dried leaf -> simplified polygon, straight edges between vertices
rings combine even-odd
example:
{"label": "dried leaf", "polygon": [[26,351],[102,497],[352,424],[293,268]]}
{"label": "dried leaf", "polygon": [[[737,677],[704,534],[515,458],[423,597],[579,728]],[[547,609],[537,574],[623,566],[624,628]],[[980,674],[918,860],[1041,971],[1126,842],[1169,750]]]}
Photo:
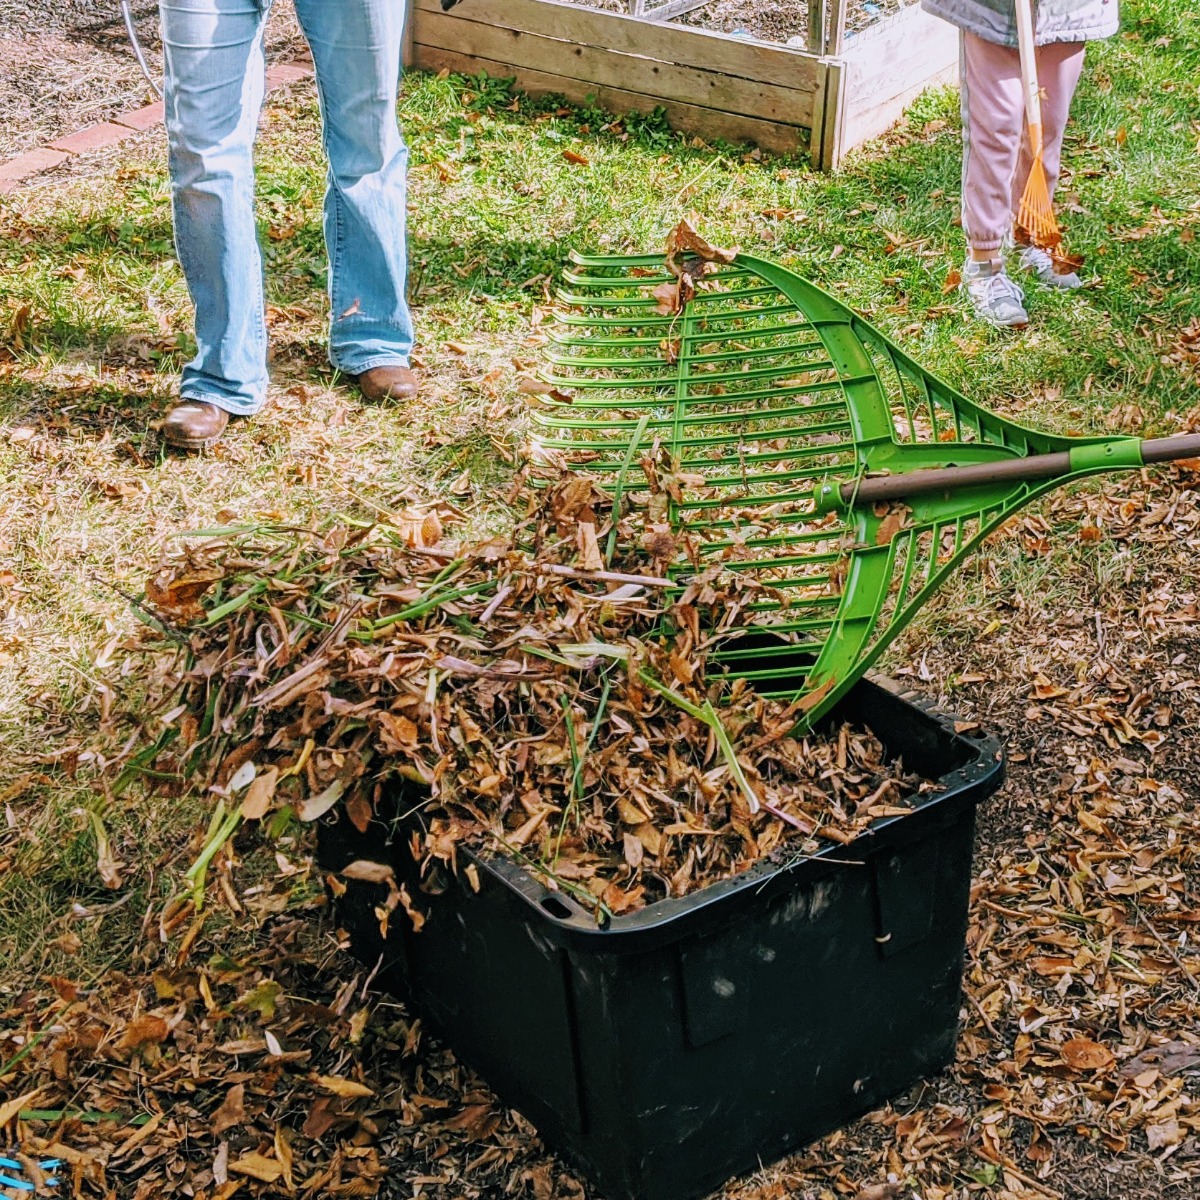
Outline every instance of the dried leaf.
{"label": "dried leaf", "polygon": [[260,820],[270,809],[275,793],[279,772],[276,767],[270,767],[255,776],[242,801],[241,810],[243,818],[249,820]]}
{"label": "dried leaf", "polygon": [[335,1095],[344,1099],[351,1099],[371,1097],[375,1094],[373,1089],[364,1084],[337,1076],[321,1075],[318,1079],[320,1086]]}
{"label": "dried leaf", "polygon": [[117,1045],[118,1049],[124,1051],[136,1050],[148,1046],[155,1046],[164,1043],[170,1034],[170,1027],[164,1018],[151,1014],[145,1014],[136,1018],[127,1025]]}
{"label": "dried leaf", "polygon": [[243,1156],[236,1161],[229,1164],[228,1170],[232,1174],[252,1178],[268,1184],[276,1183],[283,1175],[283,1165],[277,1160],[254,1152]]}
{"label": "dried leaf", "polygon": [[1080,1037],[1072,1039],[1064,1044],[1061,1051],[1063,1061],[1074,1070],[1091,1071],[1106,1069],[1115,1063],[1115,1056],[1104,1046],[1089,1039]]}
{"label": "dried leaf", "polygon": [[230,1088],[222,1104],[214,1114],[211,1127],[213,1135],[218,1137],[227,1130],[244,1123],[245,1119],[244,1101],[245,1097],[245,1085],[239,1083]]}

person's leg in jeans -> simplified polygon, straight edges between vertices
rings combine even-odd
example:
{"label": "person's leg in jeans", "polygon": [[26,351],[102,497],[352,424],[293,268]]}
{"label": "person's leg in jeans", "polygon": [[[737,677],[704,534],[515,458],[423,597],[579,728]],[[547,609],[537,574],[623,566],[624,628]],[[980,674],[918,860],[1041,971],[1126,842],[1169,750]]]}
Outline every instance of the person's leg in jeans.
{"label": "person's leg in jeans", "polygon": [[208,403],[231,415],[251,415],[264,404],[267,384],[266,337],[260,252],[256,237],[252,148],[265,88],[263,33],[270,0],[160,0],[165,62],[165,104],[176,240],[180,262],[196,309],[197,357],[183,370],[180,398]]}
{"label": "person's leg in jeans", "polygon": [[1018,51],[963,32],[961,46],[961,97],[963,132],[962,221],[968,244],[968,256],[963,271],[963,285],[978,316],[998,326],[1021,326],[1028,322],[1020,287],[1007,276],[1001,251],[1012,230],[1012,182],[1021,146],[1024,104]]}
{"label": "person's leg in jeans", "polygon": [[397,106],[406,0],[296,0],[297,14],[313,54],[320,97],[329,170],[325,210],[325,232],[330,262],[331,337],[329,355],[334,366],[352,377],[383,367],[407,367],[413,343],[413,328],[406,300],[406,186],[407,150],[398,125]]}

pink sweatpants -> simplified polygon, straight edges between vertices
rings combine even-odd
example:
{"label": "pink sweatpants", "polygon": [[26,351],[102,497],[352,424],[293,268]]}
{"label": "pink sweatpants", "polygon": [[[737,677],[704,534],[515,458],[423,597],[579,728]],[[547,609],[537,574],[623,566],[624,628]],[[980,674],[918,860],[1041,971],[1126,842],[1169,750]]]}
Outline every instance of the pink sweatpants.
{"label": "pink sweatpants", "polygon": [[[964,140],[963,165],[963,226],[972,249],[995,251],[1012,232],[1014,216],[1027,181],[1032,161],[1026,130],[1019,54],[1016,49],[991,43],[969,32],[962,33],[961,88]],[[1047,44],[1038,48],[1037,57],[1044,135],[1043,163],[1052,197],[1059,173],[1063,135],[1071,102],[1084,63],[1084,42]]]}

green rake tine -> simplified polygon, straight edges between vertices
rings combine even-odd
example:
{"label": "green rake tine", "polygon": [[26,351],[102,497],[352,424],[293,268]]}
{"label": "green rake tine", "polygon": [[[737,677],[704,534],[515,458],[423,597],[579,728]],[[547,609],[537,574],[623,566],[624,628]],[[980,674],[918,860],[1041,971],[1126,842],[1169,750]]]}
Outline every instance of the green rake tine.
{"label": "green rake tine", "polygon": [[[570,402],[557,401],[552,398],[541,398],[545,408],[562,410],[586,408],[629,409],[656,407],[662,402],[652,398],[642,397],[623,399],[619,404],[607,396],[575,395]],[[763,400],[780,399],[785,390],[778,387],[770,389],[753,389],[742,392],[705,394],[692,397],[689,404],[693,407],[708,404],[730,403],[734,399],[742,403]],[[826,391],[841,395],[848,383],[859,380],[835,378],[815,381],[804,388],[808,395]],[[574,383],[558,381],[555,386],[571,388]],[[615,385],[605,390],[621,390]]]}
{"label": "green rake tine", "polygon": [[[762,421],[788,419],[801,416],[825,413],[838,410],[841,406],[835,402],[818,405],[795,405],[774,409],[758,409],[752,414],[748,412],[737,414],[748,419],[753,415],[756,420]],[[556,428],[569,429],[597,429],[596,422],[585,418],[570,419],[556,416],[551,422],[544,418],[540,423],[552,423]],[[691,425],[696,428],[729,423],[731,418],[729,413],[712,412],[690,418]],[[634,429],[641,423],[628,418],[604,423],[605,430]],[[772,438],[783,435],[785,431],[776,431],[768,429],[745,434],[742,440],[749,441],[753,438]],[[644,418],[652,429],[670,425],[670,420],[665,418],[652,420],[647,412]],[[845,428],[849,422],[843,421],[835,422],[836,428]],[[813,432],[822,432],[815,426],[807,427]],[[707,444],[701,441],[694,441],[696,445]]]}
{"label": "green rake tine", "polygon": [[612,526],[606,543],[605,560],[606,564],[611,562],[615,547],[618,526],[622,513],[622,505],[626,477],[648,425],[648,416],[643,416],[638,422],[619,470],[613,492]]}
{"label": "green rake tine", "polygon": [[[560,313],[557,319],[562,325],[628,329],[635,325],[639,328],[672,327],[678,324],[678,315],[669,314],[633,317],[598,317],[582,312]],[[754,315],[760,318],[791,313],[795,311],[790,305],[781,304],[776,306],[759,308]],[[718,320],[727,319],[732,320],[745,315],[732,312],[725,314],[714,314],[710,319]],[[812,328],[810,324],[797,322],[796,328]]]}
{"label": "green rake tine", "polygon": [[[652,296],[631,298],[607,297],[592,299],[559,289],[555,295],[562,303],[610,312],[614,309],[630,308],[637,309],[645,308],[658,309],[662,301]],[[776,292],[771,286],[740,289],[729,292],[697,292],[687,307],[733,301],[743,302],[762,296],[772,295]]]}
{"label": "green rake tine", "polygon": [[[745,436],[735,433],[694,438],[672,438],[672,445],[676,451],[734,445],[745,442]],[[681,465],[735,465],[740,462],[766,461],[768,457],[783,454],[787,457],[796,458],[803,456],[797,451],[787,455],[784,451],[762,452],[763,456],[760,460],[754,452],[748,452],[740,459],[712,459],[697,455],[680,456]],[[771,436],[777,438],[817,434],[832,434],[847,430],[850,423],[842,421],[783,429]],[[572,448],[588,451],[601,451],[611,448],[611,441],[589,441],[558,438],[542,438],[540,444],[555,448]],[[820,456],[825,450],[825,446],[815,446],[804,452],[803,457]],[[777,474],[766,478],[779,479],[783,477]],[[754,440],[766,440],[766,434]]]}
{"label": "green rake tine", "polygon": [[[781,357],[785,355],[823,349],[823,344],[819,340],[787,347],[770,346],[747,349],[736,349],[729,352],[691,355],[691,365],[714,363],[738,362],[767,357]],[[587,369],[627,368],[632,364],[628,358],[606,358],[562,355],[548,352],[545,356],[547,361],[559,367]],[[633,360],[634,365],[657,363],[668,367],[671,363],[666,359],[647,358]],[[818,369],[805,363],[791,363],[788,368],[793,371],[800,369]],[[832,365],[828,361],[816,360],[821,368],[827,368]],[[635,339],[622,339],[620,345],[629,346]],[[692,334],[692,340],[704,340],[698,339]]]}

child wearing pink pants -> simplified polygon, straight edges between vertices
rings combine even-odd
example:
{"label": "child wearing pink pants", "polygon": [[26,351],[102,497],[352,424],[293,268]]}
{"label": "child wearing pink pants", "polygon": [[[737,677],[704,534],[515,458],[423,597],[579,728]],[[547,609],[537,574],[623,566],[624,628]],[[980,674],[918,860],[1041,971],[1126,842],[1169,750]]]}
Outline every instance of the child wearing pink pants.
{"label": "child wearing pink pants", "polygon": [[[1029,323],[1022,288],[1007,272],[1004,251],[1016,244],[1019,269],[1043,285],[1073,289],[1082,285],[1075,272],[1059,273],[1050,255],[1035,246],[1017,244],[1021,231],[1014,229],[1014,217],[1032,165],[1025,124],[1024,97],[1016,33],[1015,5],[1029,0],[922,0],[923,8],[956,24],[962,31],[961,100],[963,124],[962,218],[969,249],[963,272],[963,288],[978,316],[997,326],[1018,327]],[[1084,43],[1117,32],[1119,0],[1035,0],[1038,81],[1042,90],[1043,160],[1051,197],[1058,179],[1064,130],[1084,60]]]}

